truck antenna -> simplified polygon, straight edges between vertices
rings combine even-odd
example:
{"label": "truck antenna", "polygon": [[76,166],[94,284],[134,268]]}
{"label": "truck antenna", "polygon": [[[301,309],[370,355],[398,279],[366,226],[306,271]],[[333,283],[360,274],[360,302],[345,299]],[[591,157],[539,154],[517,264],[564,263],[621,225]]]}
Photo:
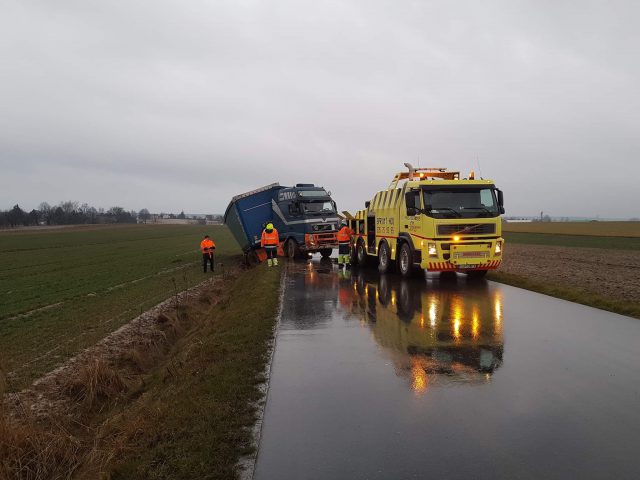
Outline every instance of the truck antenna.
{"label": "truck antenna", "polygon": [[480,178],[483,179],[480,163],[479,158],[479,157],[476,153],[476,160],[478,168],[479,174],[480,174]]}

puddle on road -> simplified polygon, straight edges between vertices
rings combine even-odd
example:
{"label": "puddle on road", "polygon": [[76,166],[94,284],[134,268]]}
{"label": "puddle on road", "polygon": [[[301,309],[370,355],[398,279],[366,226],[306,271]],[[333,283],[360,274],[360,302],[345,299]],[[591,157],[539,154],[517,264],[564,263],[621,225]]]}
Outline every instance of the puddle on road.
{"label": "puddle on road", "polygon": [[286,287],[254,480],[376,480],[420,478],[475,479],[487,480],[521,478],[567,479],[638,478],[637,440],[640,436],[638,337],[640,333],[639,321],[492,282],[468,282],[464,275],[445,278],[435,275],[406,280],[396,274],[380,275],[375,268],[341,272],[329,261],[287,262]]}
{"label": "puddle on road", "polygon": [[[362,327],[368,329],[383,352],[393,363],[396,374],[406,379],[408,387],[420,394],[434,387],[461,384],[482,384],[491,381],[492,374],[502,365],[504,348],[502,296],[498,290],[490,289],[487,282],[468,282],[464,276],[450,276],[429,275],[420,278],[404,279],[396,275],[381,275],[374,269],[356,269],[336,272],[335,266],[324,259],[320,262],[302,262],[289,265],[290,280],[296,287],[289,289],[288,295],[300,310],[295,327],[300,329],[323,328],[324,320],[337,310],[342,311],[345,322],[358,321]],[[322,298],[316,305],[326,310],[326,314],[304,315],[307,303],[301,297],[318,299],[319,294]]]}
{"label": "puddle on road", "polygon": [[463,280],[445,282],[434,280],[407,280],[369,274],[365,271],[359,271],[343,281],[340,288],[340,300],[344,309],[370,329],[376,342],[385,350],[393,361],[398,374],[408,379],[412,389],[420,393],[431,386],[460,383],[482,383],[490,381],[492,373],[502,364],[504,345],[502,327],[502,302],[498,292],[489,292],[486,283],[470,285]]}

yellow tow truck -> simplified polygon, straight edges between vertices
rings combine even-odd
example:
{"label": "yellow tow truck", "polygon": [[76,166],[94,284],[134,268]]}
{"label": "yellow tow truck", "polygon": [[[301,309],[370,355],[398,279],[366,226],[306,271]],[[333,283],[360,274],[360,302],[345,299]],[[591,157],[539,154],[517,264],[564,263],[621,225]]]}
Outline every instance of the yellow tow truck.
{"label": "yellow tow truck", "polygon": [[362,264],[377,260],[380,272],[385,273],[397,268],[403,276],[409,276],[418,269],[434,272],[462,272],[474,277],[482,277],[490,270],[497,269],[501,264],[504,241],[501,235],[501,216],[504,212],[502,191],[491,180],[477,179],[472,171],[465,179],[456,171],[449,171],[445,168],[416,168],[405,162],[407,170],[396,174],[388,188],[375,194],[372,200],[365,203],[365,209],[357,212],[355,216],[343,211],[354,233],[352,262]]}

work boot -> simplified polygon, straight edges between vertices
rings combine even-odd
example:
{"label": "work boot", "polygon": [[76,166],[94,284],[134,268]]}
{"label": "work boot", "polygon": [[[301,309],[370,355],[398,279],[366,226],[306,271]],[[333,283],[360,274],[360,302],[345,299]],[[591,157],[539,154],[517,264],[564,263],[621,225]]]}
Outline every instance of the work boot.
{"label": "work boot", "polygon": [[272,259],[268,259],[267,261],[268,267],[272,267],[273,263]]}
{"label": "work boot", "polygon": [[273,259],[273,263],[276,267],[278,265],[278,261],[277,258],[275,258]]}

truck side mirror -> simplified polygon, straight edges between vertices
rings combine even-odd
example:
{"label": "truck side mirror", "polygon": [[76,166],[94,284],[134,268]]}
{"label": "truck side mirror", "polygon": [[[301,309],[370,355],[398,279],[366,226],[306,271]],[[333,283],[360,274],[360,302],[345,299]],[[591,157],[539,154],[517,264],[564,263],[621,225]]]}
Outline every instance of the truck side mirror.
{"label": "truck side mirror", "polygon": [[505,213],[504,204],[504,196],[502,190],[498,189],[497,188],[498,204],[501,215]]}
{"label": "truck side mirror", "polygon": [[365,208],[369,208],[370,204],[370,201],[366,201],[365,204]]}

